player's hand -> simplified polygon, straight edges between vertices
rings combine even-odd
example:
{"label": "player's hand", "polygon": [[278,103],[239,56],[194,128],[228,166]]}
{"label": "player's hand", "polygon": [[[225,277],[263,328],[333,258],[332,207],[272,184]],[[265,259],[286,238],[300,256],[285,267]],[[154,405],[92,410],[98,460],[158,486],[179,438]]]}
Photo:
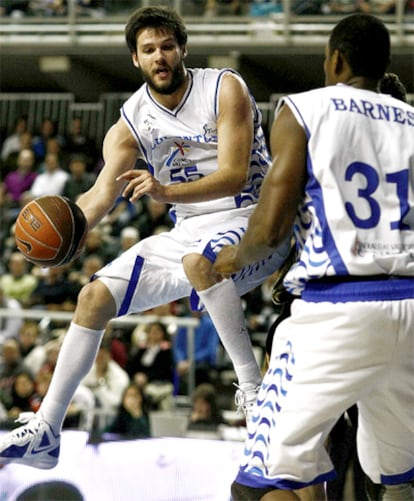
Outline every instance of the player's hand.
{"label": "player's hand", "polygon": [[132,202],[139,200],[144,195],[148,195],[160,202],[164,202],[165,201],[164,197],[165,189],[147,170],[135,169],[128,171],[117,177],[117,181],[123,180],[128,182],[127,183],[122,192],[122,196]]}
{"label": "player's hand", "polygon": [[238,261],[237,257],[238,247],[239,246],[233,245],[223,247],[221,251],[217,254],[216,260],[213,267],[216,272],[223,275],[229,275],[239,271],[242,267]]}

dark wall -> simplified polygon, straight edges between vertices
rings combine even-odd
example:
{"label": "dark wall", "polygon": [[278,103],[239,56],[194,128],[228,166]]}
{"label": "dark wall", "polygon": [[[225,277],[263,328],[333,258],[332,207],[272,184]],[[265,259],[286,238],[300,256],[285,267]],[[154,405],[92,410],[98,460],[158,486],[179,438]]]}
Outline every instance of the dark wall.
{"label": "dark wall", "polygon": [[[0,56],[0,87],[2,92],[73,92],[77,100],[87,102],[95,102],[102,92],[132,92],[141,82],[139,72],[133,67],[127,49],[118,49],[110,53],[87,53],[70,55],[70,70],[66,72],[42,72],[39,68],[39,56],[7,53]],[[318,47],[314,49],[307,49],[305,53],[297,53],[276,48],[271,52],[267,48],[267,53],[247,54],[242,51],[239,60],[239,70],[244,77],[258,101],[267,101],[271,93],[287,93],[305,90],[323,85],[323,50]],[[390,69],[398,74],[410,93],[414,93],[414,54],[397,53],[393,57]],[[191,54],[191,50],[186,62],[189,67],[208,66],[209,60],[206,54]]]}

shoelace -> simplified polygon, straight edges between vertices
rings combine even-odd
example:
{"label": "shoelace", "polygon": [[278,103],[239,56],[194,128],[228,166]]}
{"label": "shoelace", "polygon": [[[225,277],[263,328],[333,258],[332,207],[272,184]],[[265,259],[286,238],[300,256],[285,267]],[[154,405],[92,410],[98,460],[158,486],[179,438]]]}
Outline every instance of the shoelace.
{"label": "shoelace", "polygon": [[245,404],[246,399],[245,394],[241,388],[240,387],[240,386],[235,383],[232,384],[237,388],[237,390],[235,394],[235,404],[237,407],[237,412],[240,412]]}
{"label": "shoelace", "polygon": [[[31,412],[24,412],[19,414],[19,417],[14,421],[17,423],[23,424],[27,424],[35,418],[35,413]],[[28,434],[35,434],[36,430],[34,430],[29,427],[24,427],[23,429],[17,428],[18,429],[12,431],[12,436],[17,438],[19,439],[24,437]]]}
{"label": "shoelace", "polygon": [[[237,389],[236,393],[235,394],[235,404],[237,408],[237,412],[239,413],[243,411],[243,409],[249,408],[254,406],[255,400],[255,399],[250,400],[252,401],[247,401],[246,396],[246,391],[241,388],[237,383],[233,383],[233,384]],[[254,391],[256,395],[259,387],[254,388],[250,391]]]}
{"label": "shoelace", "polygon": [[35,418],[35,413],[33,412],[21,412],[18,417],[15,421],[16,423],[25,424]]}

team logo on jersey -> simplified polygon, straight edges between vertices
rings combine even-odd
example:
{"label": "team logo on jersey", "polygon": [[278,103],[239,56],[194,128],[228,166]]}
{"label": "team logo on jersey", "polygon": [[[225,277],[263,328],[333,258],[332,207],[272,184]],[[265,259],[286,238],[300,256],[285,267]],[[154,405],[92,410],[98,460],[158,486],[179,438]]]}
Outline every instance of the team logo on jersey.
{"label": "team logo on jersey", "polygon": [[191,150],[190,146],[187,142],[183,141],[175,141],[174,143],[175,147],[168,157],[166,163],[167,166],[182,165],[184,158]]}

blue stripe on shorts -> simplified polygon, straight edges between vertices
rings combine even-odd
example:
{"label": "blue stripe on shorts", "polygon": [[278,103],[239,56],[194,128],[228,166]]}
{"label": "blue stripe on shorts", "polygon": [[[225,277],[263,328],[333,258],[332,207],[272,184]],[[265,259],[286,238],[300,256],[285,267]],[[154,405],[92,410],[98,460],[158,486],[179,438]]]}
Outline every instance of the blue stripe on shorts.
{"label": "blue stripe on shorts", "polygon": [[144,262],[144,258],[140,256],[137,256],[134,264],[126,293],[117,316],[121,316],[127,314],[133,298],[135,290],[139,280],[142,270]]}
{"label": "blue stripe on shorts", "polygon": [[414,467],[406,472],[400,474],[390,475],[385,475],[381,474],[380,476],[381,480],[381,483],[385,485],[397,485],[410,482],[414,479]]}

